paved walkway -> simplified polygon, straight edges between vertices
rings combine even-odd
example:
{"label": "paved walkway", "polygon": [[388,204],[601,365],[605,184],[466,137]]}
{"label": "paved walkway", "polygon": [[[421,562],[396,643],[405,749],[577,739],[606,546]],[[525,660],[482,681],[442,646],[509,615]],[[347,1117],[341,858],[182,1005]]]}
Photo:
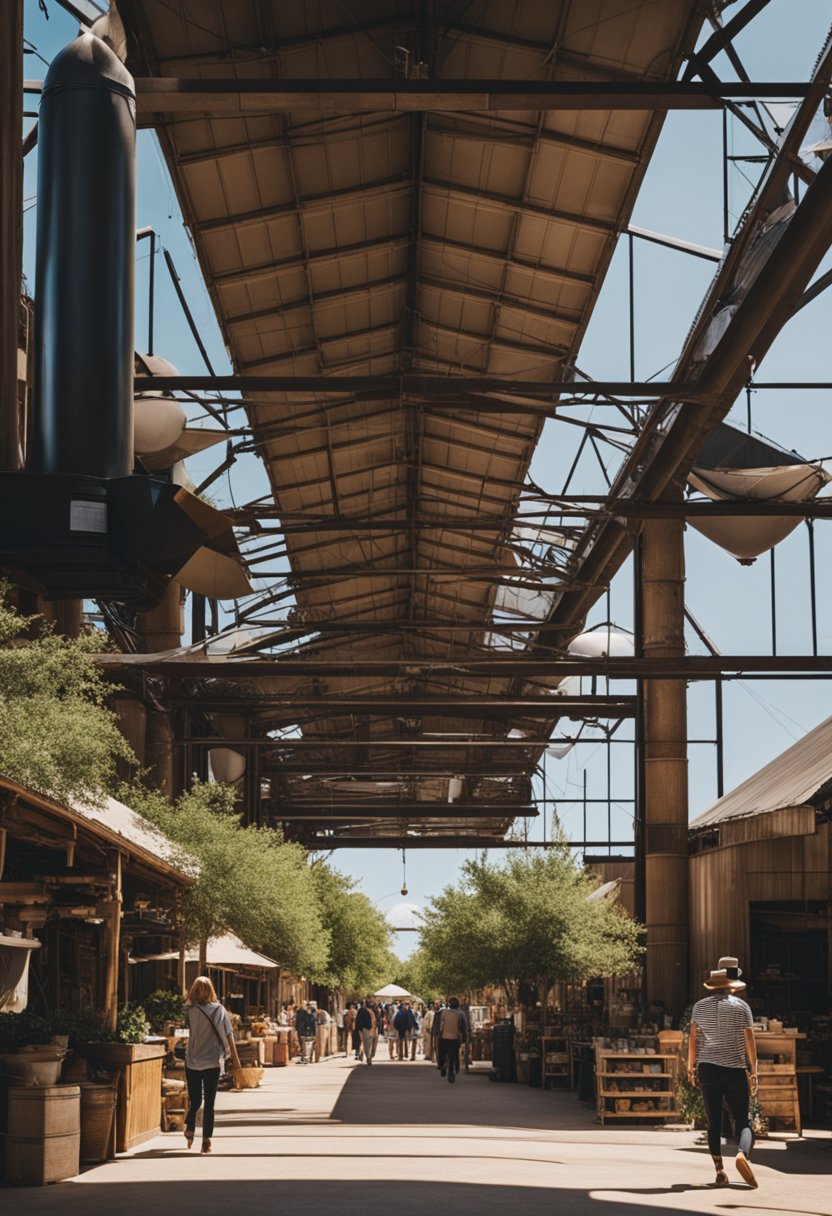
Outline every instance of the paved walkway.
{"label": "paved walkway", "polygon": [[490,1083],[483,1074],[463,1076],[451,1087],[430,1064],[377,1062],[371,1069],[340,1057],[311,1066],[269,1070],[260,1090],[219,1095],[213,1155],[188,1154],[181,1133],[162,1135],[129,1154],[58,1186],[25,1190],[0,1189],[0,1209],[26,1216],[155,1216],[167,1213],[204,1216],[270,1216],[275,1211],[332,1216],[430,1216],[439,1212],[455,1216],[610,1216],[642,1209],[651,1216],[683,1212],[832,1216],[832,1142],[829,1135],[762,1141],[754,1158],[760,1186],[755,1192],[742,1185],[730,1165],[731,1189],[712,1189],[710,1159],[689,1131],[598,1126],[593,1113],[571,1094]]}

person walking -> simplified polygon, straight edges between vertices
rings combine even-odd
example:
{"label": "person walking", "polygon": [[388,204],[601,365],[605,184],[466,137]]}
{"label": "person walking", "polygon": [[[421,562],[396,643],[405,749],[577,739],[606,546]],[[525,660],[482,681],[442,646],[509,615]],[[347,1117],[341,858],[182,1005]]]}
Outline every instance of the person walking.
{"label": "person walking", "polygon": [[448,1008],[443,1009],[440,1015],[439,1036],[439,1061],[441,1076],[445,1076],[447,1072],[449,1082],[453,1084],[460,1067],[460,1045],[468,1040],[468,1024],[466,1016],[457,997],[451,997]]}
{"label": "person walking", "polygon": [[345,1033],[345,1024],[344,1019],[345,1011],[340,1005],[335,1009],[334,1019],[337,1030],[337,1039],[339,1052],[347,1053]]}
{"label": "person walking", "polygon": [[423,1057],[427,1062],[433,1059],[433,1049],[432,1028],[435,1017],[434,1002],[429,1002],[428,1006],[422,1018],[421,1029]]}
{"label": "person walking", "polygon": [[359,1059],[360,1037],[355,1027],[356,1015],[357,1012],[355,1004],[351,1002],[346,1009],[344,1017],[345,1047],[345,1054],[349,1055],[351,1049],[355,1059]]}
{"label": "person walking", "polygon": [[316,1018],[309,1001],[303,1006],[298,1006],[295,1017],[295,1028],[298,1036],[300,1047],[300,1064],[314,1062],[306,1057],[312,1056],[316,1037],[317,1027]]}
{"label": "person walking", "polygon": [[185,1138],[189,1151],[193,1145],[197,1115],[204,1102],[202,1153],[211,1153],[214,1124],[214,1109],[221,1068],[226,1055],[230,1055],[233,1067],[240,1068],[240,1062],[228,1013],[220,1003],[210,978],[199,975],[189,990],[184,1011],[184,1018],[189,1032],[186,1050],[185,1066],[189,1105],[185,1126]]}
{"label": "person walking", "polygon": [[321,1057],[329,1054],[329,1045],[330,1041],[329,1030],[332,1020],[328,1011],[324,1008],[320,1008],[313,1002],[312,1007],[316,1023],[316,1033],[314,1047],[314,1056],[315,1062],[319,1062]]}
{"label": "person walking", "polygon": [[708,1146],[715,1165],[717,1186],[729,1186],[729,1180],[724,1168],[721,1145],[722,1105],[725,1100],[735,1125],[738,1143],[735,1165],[742,1179],[753,1189],[758,1185],[749,1160],[754,1141],[749,1116],[749,1096],[756,1096],[758,1084],[757,1055],[753,1027],[753,1015],[749,1005],[737,995],[745,990],[737,958],[725,956],[703,985],[709,994],[695,1004],[692,1011],[688,1055],[688,1073],[690,1082],[700,1088],[708,1126]]}
{"label": "person walking", "polygon": [[421,1023],[422,1019],[421,1014],[418,1008],[412,1008],[413,1024],[409,1032],[410,1050],[410,1057],[411,1061],[415,1061],[417,1057],[417,1051],[421,1041]]}
{"label": "person walking", "polygon": [[376,1023],[375,1013],[366,1002],[359,1007],[356,1017],[356,1028],[360,1034],[363,1052],[367,1065],[372,1065],[374,1052],[374,1031]]}
{"label": "person walking", "polygon": [[374,1061],[377,1050],[380,1036],[380,1030],[383,1020],[383,1010],[381,1004],[373,998],[368,998],[366,1003],[373,1015],[374,1023],[372,1033],[372,1058]]}
{"label": "person walking", "polygon": [[413,1012],[408,1004],[402,1004],[394,1017],[394,1027],[397,1033],[398,1047],[398,1061],[407,1061],[408,1051],[408,1044],[410,1037],[410,1033],[415,1023]]}
{"label": "person walking", "polygon": [[391,1001],[386,1007],[385,1016],[385,1035],[388,1046],[388,1055],[390,1060],[396,1059],[396,1047],[398,1040],[398,1033],[395,1026],[395,1018],[399,1008]]}
{"label": "person walking", "polygon": [[432,1054],[433,1058],[436,1062],[437,1068],[441,1070],[441,1062],[439,1058],[439,1036],[441,1021],[441,1014],[445,1007],[444,1001],[438,1001],[435,1006],[434,1017],[431,1029],[432,1043]]}

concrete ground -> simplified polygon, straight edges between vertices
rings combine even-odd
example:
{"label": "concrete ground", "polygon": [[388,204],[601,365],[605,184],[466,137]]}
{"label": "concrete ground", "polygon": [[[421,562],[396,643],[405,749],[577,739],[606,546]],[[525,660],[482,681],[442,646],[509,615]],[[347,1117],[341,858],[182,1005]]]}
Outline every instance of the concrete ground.
{"label": "concrete ground", "polygon": [[451,1087],[430,1064],[377,1061],[372,1068],[338,1057],[313,1065],[268,1070],[260,1090],[219,1094],[213,1155],[188,1152],[181,1133],[161,1135],[128,1154],[65,1183],[37,1189],[0,1189],[0,1208],[29,1216],[152,1216],[154,1212],[258,1215],[276,1210],[344,1216],[381,1212],[409,1216],[441,1211],[460,1216],[613,1216],[615,1209],[661,1213],[746,1213],[832,1216],[832,1140],[827,1133],[761,1141],[753,1157],[760,1188],[752,1191],[740,1181],[727,1152],[731,1189],[713,1189],[711,1160],[693,1132],[616,1124],[599,1127],[593,1112],[569,1092],[544,1092],[524,1086],[489,1083],[484,1072],[463,1075]]}

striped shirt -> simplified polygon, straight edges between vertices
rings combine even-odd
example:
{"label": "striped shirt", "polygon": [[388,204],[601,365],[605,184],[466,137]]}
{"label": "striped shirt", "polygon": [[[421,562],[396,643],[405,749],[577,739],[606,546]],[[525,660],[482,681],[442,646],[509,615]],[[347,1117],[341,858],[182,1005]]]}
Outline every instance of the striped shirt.
{"label": "striped shirt", "polygon": [[733,995],[715,994],[698,1001],[693,1007],[691,1022],[697,1026],[696,1056],[698,1063],[708,1063],[731,1069],[745,1069],[747,1065],[744,1037],[744,1028],[753,1026],[753,1014],[747,1003]]}

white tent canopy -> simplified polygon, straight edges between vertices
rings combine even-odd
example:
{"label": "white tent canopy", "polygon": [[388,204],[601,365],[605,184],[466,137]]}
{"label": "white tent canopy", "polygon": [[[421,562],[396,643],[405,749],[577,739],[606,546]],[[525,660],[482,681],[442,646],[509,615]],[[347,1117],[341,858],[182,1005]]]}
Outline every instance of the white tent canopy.
{"label": "white tent canopy", "polygon": [[375,996],[384,999],[416,999],[413,995],[403,988],[394,984],[389,984],[373,994]]}

